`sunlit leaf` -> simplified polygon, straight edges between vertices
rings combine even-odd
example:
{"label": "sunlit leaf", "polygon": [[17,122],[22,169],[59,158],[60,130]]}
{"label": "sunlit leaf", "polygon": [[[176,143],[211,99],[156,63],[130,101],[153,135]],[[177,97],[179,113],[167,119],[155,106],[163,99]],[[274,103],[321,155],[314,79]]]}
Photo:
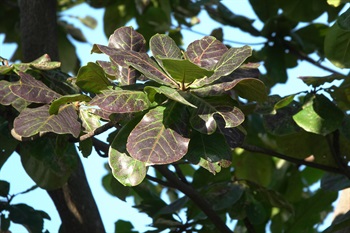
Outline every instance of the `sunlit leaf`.
{"label": "sunlit leaf", "polygon": [[35,79],[35,78],[28,74],[20,72],[19,74],[21,78],[20,81],[9,86],[10,90],[16,95],[30,102],[39,103],[49,103],[55,99],[60,97],[61,96],[57,93],[53,91],[40,81]]}
{"label": "sunlit leaf", "polygon": [[37,108],[27,108],[23,110],[20,114],[14,121],[14,129],[15,133],[22,137],[26,138],[34,136],[38,134],[42,135],[43,134],[48,132],[52,132],[58,134],[71,134],[76,138],[79,136],[81,127],[80,123],[76,120],[79,118],[73,105],[69,105],[63,106],[59,111],[57,115],[49,115],[49,106],[45,105]]}
{"label": "sunlit leaf", "polygon": [[214,37],[210,36],[207,36],[199,40],[197,40],[191,43],[187,48],[186,52],[186,56],[189,60],[195,64],[196,64],[201,67],[203,67],[209,70],[212,70],[225,52],[228,50],[226,46],[221,42]]}
{"label": "sunlit leaf", "polygon": [[168,164],[179,160],[186,154],[188,147],[189,139],[186,135],[184,125],[183,117],[186,116],[183,112],[179,111],[175,101],[166,107],[162,106],[159,106],[146,113],[142,119],[132,131],[128,139],[127,145],[127,149],[131,156],[136,159],[142,161],[148,165],[157,164]]}
{"label": "sunlit leaf", "polygon": [[89,105],[93,106],[95,105],[99,107],[103,110],[113,113],[124,113],[137,112],[142,111],[148,109],[151,105],[146,94],[140,91],[116,90],[105,90],[100,94],[96,95],[89,103]]}
{"label": "sunlit leaf", "polygon": [[183,104],[186,105],[196,108],[196,106],[187,101],[180,93],[178,90],[165,86],[156,87],[152,86],[147,86],[143,89],[148,93],[148,99],[149,97],[150,101],[154,101],[156,92],[157,93],[159,94],[163,94],[170,99]]}
{"label": "sunlit leaf", "polygon": [[117,29],[116,29],[113,34],[109,37],[108,47],[119,49],[135,51],[136,52],[145,52],[146,50],[146,45],[145,47],[146,42],[144,38],[141,34],[137,32],[131,27],[121,27]]}
{"label": "sunlit leaf", "polygon": [[64,105],[65,104],[72,103],[78,101],[90,101],[90,97],[87,96],[82,94],[75,94],[73,95],[66,95],[54,100],[50,105],[49,112],[51,114],[57,114],[59,110],[60,106]]}
{"label": "sunlit leaf", "polygon": [[344,115],[342,111],[326,97],[322,95],[317,95],[312,97],[303,105],[303,109],[299,112],[293,116],[294,121],[302,128],[307,131],[310,132],[322,135],[326,135],[330,133],[339,128],[342,122]]}
{"label": "sunlit leaf", "polygon": [[177,59],[181,59],[182,54],[180,49],[176,44],[173,39],[168,36],[169,35],[161,34],[157,34],[151,38],[150,41],[150,50],[151,50],[154,57],[157,61],[159,65],[162,65],[162,60],[158,58],[160,57]]}
{"label": "sunlit leaf", "polygon": [[81,120],[83,128],[85,129],[84,132],[91,132],[101,126],[101,124],[100,117],[96,115],[91,113],[91,109],[82,107],[82,108],[79,109],[79,119]]}

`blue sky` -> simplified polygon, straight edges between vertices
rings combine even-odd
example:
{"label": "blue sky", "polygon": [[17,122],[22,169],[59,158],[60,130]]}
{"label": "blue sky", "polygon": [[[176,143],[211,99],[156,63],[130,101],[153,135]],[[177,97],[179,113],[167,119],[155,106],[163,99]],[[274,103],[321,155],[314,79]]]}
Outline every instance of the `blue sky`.
{"label": "blue sky", "polygon": [[[108,194],[101,185],[101,179],[108,171],[105,169],[106,159],[99,157],[95,152],[87,158],[82,158],[88,180],[100,211],[107,232],[114,232],[114,222],[120,219],[131,221],[137,230],[142,232],[146,229],[145,226],[151,223],[151,219],[130,206],[134,205],[131,199],[124,202]],[[90,15],[97,19],[99,23],[98,27],[94,30],[83,27],[77,20],[70,21],[77,26],[82,28],[85,35],[91,44],[82,43],[74,42],[77,47],[77,53],[81,60],[83,65],[101,58],[101,55],[90,55],[92,43],[107,44],[107,39],[104,34],[102,25],[103,9],[91,9],[86,5],[82,5],[65,12],[66,16],[67,14],[83,17]],[[60,224],[60,220],[55,207],[45,191],[37,188],[36,190],[14,198],[12,203],[26,203],[36,209],[46,211],[50,216],[52,221],[45,221],[45,228],[52,232],[57,232]],[[21,166],[20,158],[17,154],[13,154],[1,170],[0,175],[0,179],[9,181],[11,184],[10,194],[20,193],[35,184],[27,175]],[[287,84],[279,85],[273,89],[273,94],[279,94],[283,96],[310,89],[296,77],[309,75],[318,76],[329,74],[304,62],[300,62],[297,68],[289,70],[288,74],[290,78]],[[231,40],[249,43],[263,42],[265,38],[255,38],[234,28],[224,27],[224,38]],[[247,0],[242,0],[238,1],[223,1],[233,12],[255,19],[257,19]],[[222,25],[212,21],[204,12],[199,16],[201,23],[193,28],[195,30],[205,34],[210,34],[211,30]],[[15,47],[14,45],[3,45],[4,36],[0,34],[0,56],[7,58],[11,57]],[[183,31],[185,47],[191,42],[203,36],[189,31]],[[10,230],[13,232],[25,232],[24,228],[16,224],[12,224]],[[262,24],[257,20],[254,24],[257,28],[261,28]],[[106,136],[101,134],[100,139],[104,140]],[[325,17],[321,17],[319,21],[325,21]],[[231,44],[231,46],[238,47],[242,45]],[[130,26],[136,26],[131,22]]]}

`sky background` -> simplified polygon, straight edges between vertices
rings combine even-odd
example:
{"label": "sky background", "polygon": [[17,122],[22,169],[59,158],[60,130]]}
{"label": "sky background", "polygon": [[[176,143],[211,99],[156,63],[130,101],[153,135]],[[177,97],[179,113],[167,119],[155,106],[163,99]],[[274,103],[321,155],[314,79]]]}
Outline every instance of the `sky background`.
{"label": "sky background", "polygon": [[[105,167],[107,162],[107,158],[101,158],[94,152],[87,158],[81,157],[89,183],[97,204],[107,232],[114,232],[114,223],[119,219],[131,221],[137,231],[142,232],[150,228],[144,227],[151,223],[151,219],[145,214],[139,213],[136,209],[132,208],[133,202],[131,198],[124,202],[108,194],[103,187],[101,183],[102,177],[108,173]],[[98,59],[107,59],[107,56],[95,55],[90,54],[93,43],[107,45],[108,41],[103,31],[103,9],[92,9],[87,4],[82,4],[65,12],[64,15],[70,15],[82,17],[89,15],[95,18],[99,23],[96,29],[92,30],[83,26],[78,20],[70,19],[67,17],[63,18],[68,20],[81,29],[88,40],[90,44],[73,41],[77,48],[77,53],[81,61],[81,66],[85,65],[89,62],[94,62]],[[57,232],[61,222],[58,214],[52,201],[44,190],[39,188],[24,195],[16,196],[11,203],[25,203],[38,210],[42,210],[48,213],[51,217],[51,221],[45,221],[44,228],[49,230],[52,233]],[[297,77],[304,76],[321,76],[328,75],[328,73],[305,62],[299,62],[299,65],[295,68],[288,70],[289,80],[287,84],[282,84],[278,85],[272,90],[272,94],[278,94],[283,96],[310,89]],[[1,169],[0,174],[0,179],[10,182],[10,193],[15,194],[23,191],[34,185],[34,183],[25,172],[21,165],[20,159],[17,154],[13,154]],[[237,1],[221,1],[235,13],[245,16],[252,19],[256,19],[253,25],[260,29],[263,24],[258,20],[250,6],[248,0],[241,0]],[[242,42],[247,44],[264,42],[264,38],[260,38],[252,37],[238,29],[230,27],[223,27],[224,31],[224,39]],[[194,30],[209,35],[214,28],[223,26],[211,20],[205,12],[199,15],[201,23],[192,28]],[[0,56],[6,58],[10,58],[16,47],[14,44],[3,44],[4,36],[0,33]],[[194,40],[202,38],[203,36],[193,32],[183,30],[184,44],[184,48]],[[13,232],[27,232],[24,228],[17,224],[11,224],[10,230]],[[326,16],[322,15],[317,21],[322,22],[326,22]],[[105,140],[106,134],[98,136],[101,140]],[[230,43],[231,46],[238,47],[243,45]],[[126,26],[136,26],[132,21]],[[252,45],[253,48],[259,48],[259,45]]]}

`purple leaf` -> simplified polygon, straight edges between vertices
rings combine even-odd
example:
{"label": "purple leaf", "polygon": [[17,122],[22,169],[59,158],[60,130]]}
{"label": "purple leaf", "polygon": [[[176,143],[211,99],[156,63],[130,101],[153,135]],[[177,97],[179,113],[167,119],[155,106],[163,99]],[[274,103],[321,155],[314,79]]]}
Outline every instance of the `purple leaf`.
{"label": "purple leaf", "polygon": [[16,110],[20,112],[21,111],[27,106],[30,104],[25,100],[24,99],[19,97],[12,92],[10,88],[10,87],[12,83],[8,82],[4,80],[1,80],[0,83],[0,104],[5,105],[12,105]]}
{"label": "purple leaf", "polygon": [[27,108],[23,110],[20,114],[14,121],[14,130],[16,134],[22,137],[26,138],[34,136],[38,134],[43,134],[48,132],[52,132],[58,134],[71,134],[76,138],[79,136],[81,127],[80,123],[77,120],[78,116],[74,106],[70,105],[66,105],[61,108],[57,115],[49,115],[49,106],[45,105],[37,108]]}
{"label": "purple leaf", "polygon": [[16,95],[30,102],[39,103],[49,103],[55,99],[60,97],[61,95],[53,91],[40,81],[35,79],[35,78],[28,74],[21,72],[19,72],[20,77],[21,77],[20,81],[15,84],[10,85],[10,90]]}
{"label": "purple leaf", "polygon": [[206,36],[200,40],[197,40],[191,43],[188,47],[186,51],[186,55],[189,60],[195,64],[196,64],[209,70],[212,70],[215,66],[224,53],[228,50],[226,46],[221,42],[214,37],[210,36]]}
{"label": "purple leaf", "polygon": [[142,35],[136,31],[131,27],[121,27],[117,29],[116,29],[113,34],[109,37],[108,47],[125,50],[129,50],[137,52],[146,52],[146,41]]}

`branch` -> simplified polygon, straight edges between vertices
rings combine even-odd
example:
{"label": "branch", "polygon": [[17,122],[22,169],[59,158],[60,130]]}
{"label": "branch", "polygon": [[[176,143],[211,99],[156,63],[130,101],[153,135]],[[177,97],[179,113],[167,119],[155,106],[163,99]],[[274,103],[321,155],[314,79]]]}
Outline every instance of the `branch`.
{"label": "branch", "polygon": [[94,136],[98,135],[108,130],[114,126],[114,123],[110,122],[109,122],[105,124],[88,133],[81,136],[80,136],[79,140],[82,141]]}
{"label": "branch", "polygon": [[232,233],[232,232],[223,221],[212,208],[208,201],[203,198],[193,187],[184,183],[170,171],[167,167],[168,166],[154,166],[164,177],[168,179],[168,181],[172,183],[178,190],[182,192],[190,198],[208,217],[213,223],[220,232],[227,233]]}
{"label": "branch", "polygon": [[326,138],[328,144],[333,158],[338,166],[345,176],[350,180],[350,171],[345,162],[342,158],[340,150],[339,139],[339,131],[337,130],[333,132],[333,136],[331,139],[331,135],[327,135]]}
{"label": "branch", "polygon": [[189,184],[189,183],[186,178],[182,172],[182,171],[178,165],[179,164],[173,164],[173,166],[175,169],[177,175],[183,183],[188,184]]}
{"label": "branch", "polygon": [[248,232],[249,233],[254,233],[256,232],[254,227],[253,225],[247,217],[243,219],[243,222]]}
{"label": "branch", "polygon": [[304,160],[305,159],[299,159],[287,156],[271,150],[251,145],[243,145],[239,147],[241,148],[251,152],[261,153],[283,159],[290,162],[297,164],[300,164],[315,168],[326,171],[339,174],[343,174],[345,173],[337,168],[325,165],[319,164]]}
{"label": "branch", "polygon": [[146,178],[151,181],[155,182],[163,186],[171,188],[176,188],[175,186],[170,183],[162,180],[155,177],[149,176],[151,175],[146,175]]}

